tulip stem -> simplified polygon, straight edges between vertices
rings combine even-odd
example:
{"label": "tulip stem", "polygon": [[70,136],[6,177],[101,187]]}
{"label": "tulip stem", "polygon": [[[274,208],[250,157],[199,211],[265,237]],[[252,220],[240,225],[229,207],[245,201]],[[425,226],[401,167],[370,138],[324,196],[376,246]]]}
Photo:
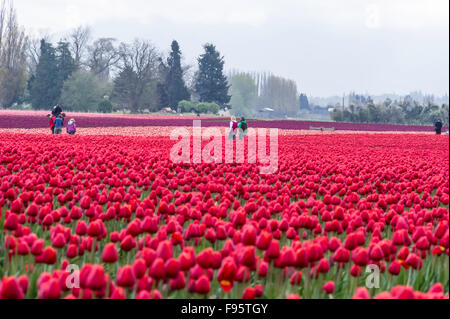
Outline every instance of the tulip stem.
{"label": "tulip stem", "polygon": [[[5,247],[4,252],[5,252],[4,261],[4,267],[5,271],[4,272],[4,276],[8,276],[9,272],[10,263],[9,258],[9,247]],[[9,231],[6,231],[6,235],[8,235]],[[8,244],[9,246],[9,243]]]}
{"label": "tulip stem", "polygon": [[96,237],[93,237],[93,241],[91,250],[91,254],[90,259],[93,264],[95,264],[95,251],[96,247],[97,239]]}
{"label": "tulip stem", "polygon": [[408,271],[408,274],[406,286],[410,286],[412,271],[412,267],[410,267]]}

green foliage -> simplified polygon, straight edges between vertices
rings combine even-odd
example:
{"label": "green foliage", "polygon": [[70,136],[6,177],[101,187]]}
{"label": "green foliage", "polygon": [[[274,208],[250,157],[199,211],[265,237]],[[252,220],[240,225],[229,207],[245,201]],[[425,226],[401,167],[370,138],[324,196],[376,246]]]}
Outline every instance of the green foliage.
{"label": "green foliage", "polygon": [[158,61],[161,61],[156,49],[149,41],[136,40],[131,44],[121,44],[121,58],[120,71],[114,82],[114,87],[112,96],[113,100],[120,108],[127,109],[134,113],[139,113],[145,111],[156,111],[158,106],[158,96],[157,92],[158,74]]}
{"label": "green foliage", "polygon": [[137,110],[139,107],[139,99],[136,95],[134,83],[139,80],[138,79],[137,75],[131,67],[127,67],[121,71],[114,81],[113,98],[120,104],[132,110]]}
{"label": "green foliage", "polygon": [[20,68],[10,69],[0,68],[0,106],[10,108],[14,103],[19,102],[25,91],[27,84],[26,77],[26,73],[24,69]]}
{"label": "green foliage", "polygon": [[301,110],[309,110],[311,109],[309,103],[308,97],[304,94],[301,94],[299,99],[300,109]]}
{"label": "green foliage", "polygon": [[169,103],[169,99],[167,91],[167,87],[164,83],[160,82],[159,81],[156,85],[157,102],[157,106],[158,110],[168,107]]}
{"label": "green foliage", "polygon": [[351,105],[343,110],[341,106],[334,108],[330,114],[332,120],[339,122],[377,123],[407,124],[426,125],[433,125],[439,118],[446,127],[449,122],[449,107],[447,104],[440,106],[430,103],[426,106],[418,104],[417,102],[405,102],[398,104],[387,101],[383,103],[375,104],[371,100],[366,104],[362,104],[357,106]]}
{"label": "green foliage", "polygon": [[58,85],[60,85],[60,89],[62,89],[63,84],[68,78],[76,69],[75,61],[74,60],[69,49],[69,43],[65,42],[59,42],[56,51],[56,58],[58,73]]}
{"label": "green foliage", "polygon": [[167,74],[165,83],[167,90],[167,94],[168,106],[172,108],[177,106],[180,101],[189,99],[190,95],[186,86],[183,78],[184,72],[181,65],[181,52],[177,41],[173,41],[171,47],[171,52],[167,60]]}
{"label": "green foliage", "polygon": [[41,52],[38,64],[36,70],[36,74],[31,84],[31,101],[34,109],[49,109],[54,105],[59,102],[63,89],[64,83],[76,69],[75,63],[71,55],[69,48],[69,44],[66,42],[59,42],[56,49],[49,43],[44,40],[41,40]]}
{"label": "green foliage", "polygon": [[220,107],[225,108],[230,101],[230,97],[228,94],[229,87],[227,79],[223,72],[224,64],[224,59],[212,44],[206,44],[204,47],[205,53],[198,58],[198,62],[199,70],[196,77],[195,90],[198,95],[201,102],[214,102],[221,106]]}
{"label": "green foliage", "polygon": [[196,107],[195,103],[185,100],[183,100],[178,103],[178,108],[181,113],[186,113],[191,112],[191,111],[196,109]]}
{"label": "green foliage", "polygon": [[96,77],[90,72],[79,70],[70,76],[64,83],[61,97],[61,101],[65,108],[69,110],[82,112],[93,111],[97,111],[100,103],[104,95],[107,95],[106,89],[100,83]]}
{"label": "green foliage", "polygon": [[97,111],[101,113],[112,113],[113,109],[113,104],[108,100],[103,99],[98,105],[98,107]]}
{"label": "green foliage", "polygon": [[40,55],[39,63],[37,65],[35,78],[31,84],[31,101],[34,109],[49,109],[58,102],[60,94],[60,87],[58,84],[58,67],[55,48],[44,40],[41,40]]}
{"label": "green foliage", "polygon": [[255,110],[258,94],[258,90],[256,85],[253,79],[250,74],[242,73],[233,75],[232,80],[232,84],[230,89],[231,99],[232,114],[238,116],[245,116],[247,117],[251,115],[252,111],[256,111]]}
{"label": "green foliage", "polygon": [[216,103],[199,102],[195,107],[196,112],[205,114],[207,113],[216,114],[219,112],[220,108],[220,106]]}
{"label": "green foliage", "polygon": [[220,107],[217,103],[213,103],[201,102],[196,104],[196,103],[190,101],[184,100],[183,100],[178,103],[178,111],[182,113],[194,112],[198,114],[204,114],[209,113],[214,114],[218,114]]}
{"label": "green foliage", "polygon": [[262,83],[261,90],[261,95],[259,103],[262,107],[266,107],[273,108],[278,114],[286,116],[297,114],[299,107],[299,101],[297,87],[295,81],[279,77],[270,74]]}

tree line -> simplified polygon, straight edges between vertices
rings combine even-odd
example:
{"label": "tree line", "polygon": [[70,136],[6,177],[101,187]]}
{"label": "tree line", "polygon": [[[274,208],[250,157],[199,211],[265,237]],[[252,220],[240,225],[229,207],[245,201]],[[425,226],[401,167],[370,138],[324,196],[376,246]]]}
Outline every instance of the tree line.
{"label": "tree line", "polygon": [[231,111],[234,115],[243,116],[255,116],[267,109],[273,110],[273,115],[279,117],[296,116],[299,111],[299,97],[295,81],[287,79],[265,72],[255,72],[251,73],[235,71],[231,71],[229,75],[231,86],[230,90],[231,100]]}
{"label": "tree line", "polygon": [[185,65],[179,43],[174,40],[167,55],[160,52],[150,41],[137,39],[131,43],[121,43],[117,39],[108,37],[93,39],[90,27],[78,27],[54,44],[48,36],[30,37],[18,23],[16,12],[10,2],[0,0],[0,108],[9,108],[19,105],[29,105],[36,110],[49,109],[59,102],[66,110],[88,112],[111,112],[117,110],[127,110],[134,113],[145,112],[157,112],[168,108],[179,112],[218,113],[220,109],[231,109],[232,115],[250,117],[300,117],[315,114],[328,117],[335,121],[419,124],[428,124],[439,118],[448,124],[448,104],[439,106],[429,99],[421,104],[409,95],[400,102],[388,100],[382,103],[374,103],[369,97],[352,94],[346,107],[336,106],[320,107],[310,102],[305,94],[298,94],[296,82],[267,72],[243,72],[234,70],[225,75],[224,70],[225,60],[215,46],[209,43],[203,46],[204,51],[197,59],[197,66]]}
{"label": "tree line", "polygon": [[182,52],[177,41],[173,40],[168,56],[164,56],[150,41],[138,39],[131,43],[121,43],[113,38],[92,39],[91,30],[87,27],[76,28],[68,36],[53,44],[48,37],[36,38],[28,37],[23,29],[18,25],[16,11],[3,0],[0,7],[0,107],[9,108],[16,104],[31,104],[33,109],[48,109],[60,102],[66,110],[111,112],[114,108],[136,112],[154,112],[168,107],[177,111],[180,101],[192,101],[195,109],[210,112],[218,112],[218,108],[228,108],[231,96],[227,95],[230,86],[224,72],[224,58],[212,43],[204,44],[204,53],[198,57],[198,71],[192,74],[189,66],[182,65]]}
{"label": "tree line", "polygon": [[387,99],[382,103],[374,103],[371,98],[360,97],[355,100],[351,100],[351,105],[344,107],[338,105],[330,110],[331,119],[338,122],[376,123],[404,124],[423,125],[428,125],[433,124],[438,120],[442,121],[443,125],[449,126],[449,104],[438,105],[431,100],[426,103],[420,103],[407,96],[401,101],[394,101]]}

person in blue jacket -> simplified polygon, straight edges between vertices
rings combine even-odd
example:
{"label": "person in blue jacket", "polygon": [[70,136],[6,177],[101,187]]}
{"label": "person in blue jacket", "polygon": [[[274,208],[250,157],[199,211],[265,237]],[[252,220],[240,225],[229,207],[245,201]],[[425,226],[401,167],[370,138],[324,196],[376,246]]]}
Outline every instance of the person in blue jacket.
{"label": "person in blue jacket", "polygon": [[64,114],[60,114],[54,121],[54,133],[55,135],[59,135],[62,134],[62,131],[64,123]]}

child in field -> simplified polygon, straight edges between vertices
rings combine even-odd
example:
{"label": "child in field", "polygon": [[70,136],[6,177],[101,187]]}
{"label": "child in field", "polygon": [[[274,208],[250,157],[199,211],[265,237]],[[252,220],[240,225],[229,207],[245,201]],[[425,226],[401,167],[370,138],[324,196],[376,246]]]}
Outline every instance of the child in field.
{"label": "child in field", "polygon": [[237,132],[238,127],[238,123],[235,116],[232,116],[230,123],[230,127],[229,138],[227,139],[231,140],[235,140]]}
{"label": "child in field", "polygon": [[239,139],[243,141],[248,132],[248,125],[244,117],[242,117],[240,123],[238,124],[239,132]]}
{"label": "child in field", "polygon": [[56,118],[54,121],[54,134],[59,135],[62,133],[63,126],[64,124],[64,120],[65,114],[63,113],[57,117]]}
{"label": "child in field", "polygon": [[54,122],[56,118],[57,117],[50,114],[47,115],[47,116],[49,119],[50,127],[52,134],[54,134],[54,130],[55,124]]}
{"label": "child in field", "polygon": [[68,123],[66,130],[68,134],[73,135],[77,134],[76,133],[76,124],[74,119],[72,117]]}

